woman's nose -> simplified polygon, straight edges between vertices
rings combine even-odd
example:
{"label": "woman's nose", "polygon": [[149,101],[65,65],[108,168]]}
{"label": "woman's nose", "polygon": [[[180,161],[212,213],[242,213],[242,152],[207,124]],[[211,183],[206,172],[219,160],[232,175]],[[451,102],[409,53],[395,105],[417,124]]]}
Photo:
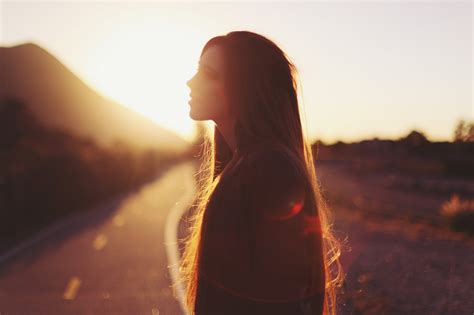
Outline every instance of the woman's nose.
{"label": "woman's nose", "polygon": [[193,78],[190,79],[186,81],[186,85],[191,88],[191,85]]}

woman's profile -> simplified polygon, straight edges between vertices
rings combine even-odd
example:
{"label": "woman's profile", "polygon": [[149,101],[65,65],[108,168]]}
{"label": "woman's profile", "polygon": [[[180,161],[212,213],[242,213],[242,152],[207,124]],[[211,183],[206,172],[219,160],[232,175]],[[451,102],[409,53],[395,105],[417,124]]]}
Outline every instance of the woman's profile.
{"label": "woman's profile", "polygon": [[180,267],[180,279],[186,287],[185,303],[190,314],[244,314],[279,314],[298,315],[335,314],[335,288],[343,279],[343,271],[339,262],[340,244],[331,231],[331,214],[321,195],[311,147],[304,134],[300,117],[295,66],[284,51],[268,38],[249,31],[234,31],[222,36],[213,37],[205,45],[200,56],[198,72],[187,82],[190,92],[190,117],[196,121],[211,120],[215,122],[214,135],[205,139],[202,148],[202,161],[199,173],[199,188],[191,218],[190,232],[184,243],[184,252]]}

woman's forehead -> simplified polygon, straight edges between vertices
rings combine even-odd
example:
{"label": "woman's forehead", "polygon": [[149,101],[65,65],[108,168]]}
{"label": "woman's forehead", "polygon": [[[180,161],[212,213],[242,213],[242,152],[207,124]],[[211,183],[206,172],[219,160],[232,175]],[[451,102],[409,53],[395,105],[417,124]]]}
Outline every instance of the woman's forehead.
{"label": "woman's forehead", "polygon": [[223,72],[224,64],[223,54],[220,48],[216,46],[212,46],[208,48],[207,48],[201,57],[199,63],[200,66],[208,68],[210,70],[215,72],[219,74]]}

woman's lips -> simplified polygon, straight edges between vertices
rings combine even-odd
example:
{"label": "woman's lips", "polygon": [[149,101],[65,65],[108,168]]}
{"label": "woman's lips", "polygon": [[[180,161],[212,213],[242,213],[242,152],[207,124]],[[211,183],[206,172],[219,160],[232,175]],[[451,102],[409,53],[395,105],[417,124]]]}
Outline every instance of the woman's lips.
{"label": "woman's lips", "polygon": [[189,93],[189,96],[190,98],[199,99],[199,95],[196,95],[192,93]]}
{"label": "woman's lips", "polygon": [[190,99],[189,102],[193,101],[194,102],[198,101],[199,99],[194,96],[195,97],[191,96],[190,95]]}
{"label": "woman's lips", "polygon": [[188,104],[199,102],[199,98],[198,98],[194,95],[191,93],[189,95],[190,99],[188,100]]}

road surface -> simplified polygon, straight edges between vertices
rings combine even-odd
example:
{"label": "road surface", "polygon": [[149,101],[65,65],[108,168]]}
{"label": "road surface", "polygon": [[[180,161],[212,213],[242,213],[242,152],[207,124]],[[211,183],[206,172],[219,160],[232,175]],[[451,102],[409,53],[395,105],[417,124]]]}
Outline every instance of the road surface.
{"label": "road surface", "polygon": [[165,245],[165,232],[177,232],[176,221],[181,216],[181,212],[189,206],[193,177],[194,165],[186,162],[171,168],[159,177],[135,191],[119,197],[109,202],[98,210],[84,214],[46,237],[34,242],[0,262],[0,315],[41,314],[137,314],[165,315],[184,314],[178,298],[174,296],[171,286],[172,278],[170,256],[177,244]]}

